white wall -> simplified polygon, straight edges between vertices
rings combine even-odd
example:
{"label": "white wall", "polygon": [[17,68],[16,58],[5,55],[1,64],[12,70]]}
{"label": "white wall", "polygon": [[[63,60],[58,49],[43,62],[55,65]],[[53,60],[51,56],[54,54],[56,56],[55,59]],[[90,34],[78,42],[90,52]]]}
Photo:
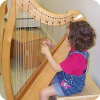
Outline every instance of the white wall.
{"label": "white wall", "polygon": [[91,24],[95,31],[97,36],[96,41],[96,42],[95,46],[90,49],[89,51],[90,55],[89,60],[89,67],[88,74],[90,74],[92,78],[99,87],[100,89],[100,77],[99,79],[100,73],[100,57],[99,59],[100,55],[100,6],[96,1],[92,0],[37,0],[38,3],[43,7],[48,10],[52,12],[59,13],[64,13],[68,10],[71,10],[72,9],[80,11],[86,18],[89,23]]}

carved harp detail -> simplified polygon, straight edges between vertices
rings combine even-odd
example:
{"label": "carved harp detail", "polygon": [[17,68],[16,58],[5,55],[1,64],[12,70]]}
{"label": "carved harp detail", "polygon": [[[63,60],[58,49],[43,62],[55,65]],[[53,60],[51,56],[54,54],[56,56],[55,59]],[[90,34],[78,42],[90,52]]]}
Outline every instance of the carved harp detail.
{"label": "carved harp detail", "polygon": [[[26,85],[22,86],[18,93],[14,96],[14,95],[11,82],[10,67],[10,53],[11,43],[13,35],[13,31],[15,23],[16,18],[19,8],[23,9],[29,16],[35,20],[36,20],[41,23],[48,25],[55,26],[62,26],[66,24],[71,21],[85,20],[84,16],[78,11],[74,10],[70,10],[66,12],[68,13],[62,14],[58,14],[52,13],[48,11],[45,10],[38,5],[35,1],[36,0],[11,0],[11,7],[8,19],[5,30],[4,35],[3,45],[2,56],[3,75],[3,77],[5,89],[7,100],[39,100],[39,93],[40,89],[48,85],[52,79],[54,77],[55,73],[49,66],[50,66],[47,61],[46,58],[34,73],[33,73],[25,84]],[[64,46],[66,46],[65,41],[66,34],[64,36],[57,45],[52,52],[52,56],[53,54],[56,59],[57,57],[57,53],[62,51],[60,50],[63,49]],[[64,57],[63,54],[61,54],[62,56],[58,61],[62,59],[64,59],[65,55]],[[43,77],[43,74],[46,77],[48,77],[48,79]],[[59,47],[62,48],[60,49],[59,49]],[[69,52],[68,51],[64,51],[67,52]],[[67,49],[69,50],[69,48]]]}

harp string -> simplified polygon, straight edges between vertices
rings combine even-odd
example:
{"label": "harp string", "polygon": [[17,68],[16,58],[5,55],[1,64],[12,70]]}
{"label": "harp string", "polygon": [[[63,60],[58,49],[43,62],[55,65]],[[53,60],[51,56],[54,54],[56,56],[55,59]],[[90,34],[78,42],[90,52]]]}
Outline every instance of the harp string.
{"label": "harp string", "polygon": [[[40,40],[41,28],[41,20],[42,14],[40,18],[40,22],[39,35],[39,40],[38,44],[39,42],[38,46],[38,50],[40,51],[41,50],[40,46],[41,44]],[[41,55],[40,52],[38,52],[38,61],[39,63],[37,67],[39,66],[40,62]]]}
{"label": "harp string", "polygon": [[[37,50],[36,50],[38,46],[37,41],[35,44],[33,41],[34,51],[33,56],[33,61],[35,61],[34,64],[35,67],[37,64],[37,59],[34,58],[35,57],[37,56]],[[37,28],[35,27],[34,36],[34,38],[36,38],[36,34],[35,33],[37,32]],[[37,22],[34,20],[35,21],[35,25],[37,26]],[[36,16],[37,18],[37,13]]]}
{"label": "harp string", "polygon": [[16,91],[17,93],[19,86],[19,80],[18,82],[19,78],[19,68],[20,64],[19,66],[20,62],[19,64],[20,60],[19,58],[20,54],[19,56],[20,52],[20,43],[19,42],[20,38],[19,40],[20,34],[20,25],[21,27],[20,23],[21,23],[19,19],[19,27],[17,32],[16,33],[17,37],[16,38],[18,39],[15,40],[17,45],[16,50],[17,48],[17,56],[16,54],[17,60],[17,74],[16,72],[17,80],[16,78],[17,82],[16,80],[17,84],[16,82],[16,87],[18,86],[18,88],[16,88]]}
{"label": "harp string", "polygon": [[[18,44],[18,47],[17,45],[18,49],[18,56],[17,54],[18,60],[17,73],[17,83],[18,89],[20,87],[19,83],[20,79],[19,80],[20,77],[19,76],[20,72],[19,74],[20,62],[20,41],[19,43],[20,39],[20,33],[21,27],[20,27],[19,27],[18,36],[18,42],[17,40]],[[19,22],[20,26],[21,26],[21,20]]]}
{"label": "harp string", "polygon": [[[23,83],[22,85],[23,79],[23,57],[22,59],[24,51],[22,54],[24,44],[23,46],[22,43],[23,42],[20,42],[20,49],[21,47],[20,54],[20,59],[21,63],[19,64],[21,64],[20,69],[20,74],[21,72],[20,77],[21,75],[20,80],[20,87],[22,87]],[[22,37],[22,33],[23,35],[22,30],[24,30],[23,23],[23,19],[22,22],[22,27],[20,36]],[[23,18],[23,9],[22,11],[22,20]],[[22,41],[24,41],[22,39],[21,37],[21,41]],[[22,0],[22,4],[23,4],[23,0]]]}
{"label": "harp string", "polygon": [[[34,57],[33,57],[35,49],[34,42],[32,42],[32,60],[34,63],[31,64],[34,66],[35,66],[35,61]],[[35,27],[33,29],[33,35],[32,40],[35,38],[35,34],[34,34],[36,30]],[[36,25],[36,23],[33,17],[33,23],[34,21],[33,26],[37,26]],[[32,69],[32,73],[31,74],[33,73],[34,69]]]}
{"label": "harp string", "polygon": [[[34,46],[34,42],[32,42],[32,56],[33,54],[34,56],[35,47]],[[35,34],[35,28],[33,28],[33,34],[32,41],[35,36],[34,32]],[[34,22],[33,26],[37,25],[36,24],[34,19],[33,18]],[[35,63],[33,63],[33,66],[35,66]],[[33,60],[33,56],[32,57],[33,61],[34,60],[35,60],[34,58]],[[33,68],[32,71],[33,73]],[[34,61],[34,62],[35,62],[36,61]]]}
{"label": "harp string", "polygon": [[[30,41],[30,46],[29,44],[30,48],[30,73],[29,71],[31,77],[32,64],[32,55],[33,57],[32,52],[32,45],[31,45],[33,41]],[[29,31],[30,32],[32,33],[30,34],[34,34],[30,31],[32,30],[31,21],[33,19],[29,20],[29,26],[30,24]],[[32,38],[32,37],[31,36],[31,38]]]}
{"label": "harp string", "polygon": [[[30,75],[31,77],[32,65],[32,55],[33,57],[32,52],[32,41],[30,43],[30,61],[31,65],[29,66],[31,66],[30,71]],[[32,27],[31,22],[32,18],[30,21],[30,31],[33,35],[32,31]],[[32,36],[31,39],[32,40]]]}
{"label": "harp string", "polygon": [[[52,48],[50,49],[53,49],[53,45],[54,45],[51,37],[51,46]],[[53,38],[53,21],[52,24],[52,31],[51,35]]]}
{"label": "harp string", "polygon": [[[22,63],[21,65],[22,67],[22,80],[21,78],[22,82],[22,85],[20,86],[23,86],[24,78],[23,79],[24,75],[24,59],[23,58],[25,57],[24,53],[25,55],[25,43],[23,43],[22,48],[23,49],[22,51],[23,53],[22,54],[22,61],[21,59]],[[22,15],[23,17],[22,17],[24,21],[24,17],[23,12],[22,11]],[[25,36],[24,35],[23,41],[26,41],[24,39],[27,37]],[[23,30],[26,30],[24,28],[23,26]],[[23,3],[22,4],[23,6]],[[24,23],[23,22],[23,24],[24,24]],[[24,32],[24,34],[25,34],[25,33]]]}
{"label": "harp string", "polygon": [[[15,83],[14,88],[14,92],[13,92],[15,96],[16,92],[16,87],[17,77],[16,73],[17,75],[17,59],[15,59],[15,77],[14,75],[15,79],[14,77],[15,80],[14,85]],[[16,33],[16,23],[17,23],[15,18],[15,35]],[[15,7],[15,14],[16,12],[16,5]],[[15,52],[15,55],[17,55],[17,52]],[[17,46],[16,44],[15,49]],[[17,37],[16,35],[15,37]]]}
{"label": "harp string", "polygon": [[[36,47],[37,49],[37,42],[36,45],[33,41],[33,47],[34,45],[33,49],[34,48],[33,58],[34,62],[33,60],[34,64],[34,66],[38,64],[37,63],[36,59],[34,59],[34,56],[38,55],[37,54]],[[36,27],[35,26],[34,33],[34,38],[36,38],[36,34],[35,34],[37,30],[36,31]],[[37,23],[34,19],[34,25],[37,26]],[[35,14],[34,18],[37,17],[36,11],[35,9]]]}
{"label": "harp string", "polygon": [[[20,67],[21,63],[21,27],[19,28],[18,41],[18,71],[17,76],[18,74],[18,80],[17,78],[18,82],[18,87],[20,87],[20,69],[21,65]],[[20,21],[20,27],[22,24],[21,19]],[[22,10],[21,11],[22,13]],[[21,17],[22,17],[22,16],[21,15]],[[20,42],[19,43],[19,41],[20,41]]]}
{"label": "harp string", "polygon": [[[27,32],[28,28],[27,30],[28,24],[28,19],[26,19],[26,35],[25,33],[26,39],[25,44],[26,46],[25,51],[26,49],[25,56],[26,60],[25,61],[25,68],[27,63],[27,68],[28,70],[29,64],[29,58],[28,60],[29,52],[29,48],[28,50],[29,46],[30,45],[27,45],[28,38],[29,38],[27,34]],[[27,70],[26,72],[26,81],[28,77],[28,75],[27,77],[28,73]],[[28,10],[26,11],[29,11],[29,3],[28,6]],[[29,18],[27,14],[26,18]],[[26,68],[24,69],[26,70]]]}
{"label": "harp string", "polygon": [[59,40],[60,32],[60,21],[59,23],[59,33],[58,38],[58,42],[59,44]]}
{"label": "harp string", "polygon": [[[19,80],[18,78],[19,81],[18,82],[20,88],[21,84],[21,76],[20,78],[21,74],[21,66],[22,68],[21,61],[22,63],[21,58],[21,49],[22,51],[21,46],[21,42],[19,42],[19,65],[18,68],[19,66],[18,71]],[[20,41],[22,41],[21,36],[21,34],[24,34],[22,33],[21,32],[21,31],[23,27],[20,27],[19,40]],[[22,26],[23,21],[20,21],[20,25]],[[22,10],[21,11],[22,13]],[[22,18],[23,18],[23,17],[22,16]]]}

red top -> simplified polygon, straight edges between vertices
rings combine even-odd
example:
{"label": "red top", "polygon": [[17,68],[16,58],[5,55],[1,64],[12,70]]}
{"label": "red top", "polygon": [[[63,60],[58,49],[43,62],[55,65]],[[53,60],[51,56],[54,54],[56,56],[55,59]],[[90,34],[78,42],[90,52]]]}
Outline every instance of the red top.
{"label": "red top", "polygon": [[[63,70],[66,74],[70,74],[71,73],[73,75],[79,76],[82,75],[84,70],[86,70],[86,59],[83,55],[78,53],[73,53],[75,54],[70,54],[68,58],[61,62],[60,65]],[[75,51],[73,50],[75,49],[71,48],[71,52]],[[86,52],[86,51],[87,50],[83,51]]]}

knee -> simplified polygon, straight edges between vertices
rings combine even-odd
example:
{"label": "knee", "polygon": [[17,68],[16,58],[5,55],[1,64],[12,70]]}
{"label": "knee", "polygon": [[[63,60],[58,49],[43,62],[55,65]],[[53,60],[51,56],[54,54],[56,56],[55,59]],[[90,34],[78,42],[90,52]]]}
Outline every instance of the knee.
{"label": "knee", "polygon": [[47,93],[46,93],[45,89],[43,89],[41,90],[39,96],[40,94],[40,98],[48,97]]}

